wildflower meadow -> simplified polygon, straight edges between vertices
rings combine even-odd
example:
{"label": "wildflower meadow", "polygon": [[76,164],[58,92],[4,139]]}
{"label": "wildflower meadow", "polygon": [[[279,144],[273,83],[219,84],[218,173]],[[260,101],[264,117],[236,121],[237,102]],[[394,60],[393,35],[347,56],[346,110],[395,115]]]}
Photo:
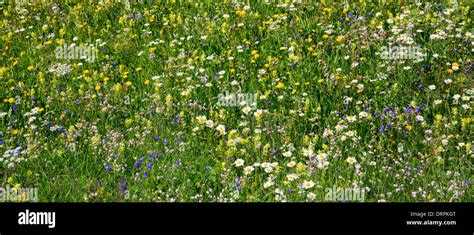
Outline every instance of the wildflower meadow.
{"label": "wildflower meadow", "polygon": [[474,39],[472,2],[467,0],[447,1],[254,1],[222,0],[208,1],[180,0],[158,1],[13,1],[3,0],[0,4],[0,191],[2,201],[75,202],[473,202],[473,106],[474,85],[472,76]]}

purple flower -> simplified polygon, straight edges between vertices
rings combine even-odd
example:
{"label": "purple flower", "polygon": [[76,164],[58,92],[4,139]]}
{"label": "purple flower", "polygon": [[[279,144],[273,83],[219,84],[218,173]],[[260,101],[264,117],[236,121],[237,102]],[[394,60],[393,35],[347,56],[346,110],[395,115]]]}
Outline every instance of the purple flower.
{"label": "purple flower", "polygon": [[105,170],[108,171],[112,171],[112,167],[108,164],[105,165]]}
{"label": "purple flower", "polygon": [[383,126],[379,129],[379,132],[384,132],[386,129],[385,125],[381,125]]}
{"label": "purple flower", "polygon": [[160,140],[159,139],[159,136],[155,136],[154,139],[156,141]]}
{"label": "purple flower", "polygon": [[175,164],[176,166],[180,166],[181,164],[181,162],[180,161],[176,161]]}

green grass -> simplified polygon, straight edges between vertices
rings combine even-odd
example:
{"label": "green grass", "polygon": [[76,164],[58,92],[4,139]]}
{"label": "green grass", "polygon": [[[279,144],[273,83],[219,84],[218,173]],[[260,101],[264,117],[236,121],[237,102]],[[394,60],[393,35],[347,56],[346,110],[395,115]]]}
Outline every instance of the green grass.
{"label": "green grass", "polygon": [[[38,200],[47,202],[78,201],[214,201],[325,201],[326,188],[364,188],[366,202],[444,201],[473,202],[472,99],[472,5],[467,1],[458,1],[458,6],[446,4],[423,4],[419,6],[395,1],[384,5],[367,2],[347,8],[341,3],[306,3],[282,6],[275,3],[251,3],[248,9],[229,2],[158,1],[153,4],[132,4],[129,10],[122,4],[33,4],[24,6],[27,11],[18,12],[9,2],[1,5],[0,81],[1,85],[0,124],[0,187],[38,188]],[[95,45],[97,59],[91,63],[79,58],[68,60],[55,57],[55,47],[71,43]],[[381,59],[381,47],[392,45],[419,46],[426,55],[421,61]],[[239,87],[242,93],[258,95],[256,104],[247,116],[240,105],[218,106],[218,94],[238,93]],[[244,167],[267,162],[275,164],[270,171],[258,166],[249,174],[244,174]],[[48,70],[56,63],[70,65],[70,71],[63,75]],[[213,121],[212,127],[198,121],[199,115]],[[11,157],[6,152],[21,147],[19,156]],[[432,38],[443,29],[447,36],[441,39]],[[8,165],[7,159],[23,159],[13,165]],[[222,134],[215,128],[224,124],[226,133]],[[289,174],[299,175],[293,182],[286,178]],[[241,167],[234,164],[237,159],[245,160]],[[401,42],[400,34],[414,43]],[[311,150],[313,154],[305,157],[305,150]],[[305,181],[315,184],[304,188]],[[317,160],[324,152],[326,160]],[[355,164],[347,161],[352,157],[356,159]],[[357,117],[353,123],[347,116]]]}

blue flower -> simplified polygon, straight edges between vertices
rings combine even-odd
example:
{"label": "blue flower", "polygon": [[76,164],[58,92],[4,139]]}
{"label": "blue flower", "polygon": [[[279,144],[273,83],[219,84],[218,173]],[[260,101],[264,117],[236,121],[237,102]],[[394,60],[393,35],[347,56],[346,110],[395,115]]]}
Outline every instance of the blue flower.
{"label": "blue flower", "polygon": [[112,171],[113,170],[111,166],[108,164],[105,165],[105,170],[108,171]]}

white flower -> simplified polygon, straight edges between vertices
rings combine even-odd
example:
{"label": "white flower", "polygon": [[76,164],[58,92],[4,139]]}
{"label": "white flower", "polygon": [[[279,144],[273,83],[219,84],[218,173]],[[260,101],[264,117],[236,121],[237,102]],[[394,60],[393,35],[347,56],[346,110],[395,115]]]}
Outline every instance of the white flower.
{"label": "white flower", "polygon": [[431,85],[427,87],[431,90],[435,90],[436,88],[436,86],[435,85]]}
{"label": "white flower", "polygon": [[339,125],[336,125],[335,129],[337,129],[335,130],[339,132],[342,131],[345,127],[345,126],[338,124]]}
{"label": "white flower", "polygon": [[303,151],[303,155],[307,157],[312,157],[314,153],[313,152],[311,149],[304,149]]}
{"label": "white flower", "polygon": [[212,128],[214,126],[214,122],[211,120],[207,120],[206,123],[207,127]]}
{"label": "white flower", "polygon": [[354,115],[352,116],[347,116],[346,120],[350,123],[357,121],[356,120],[356,116]]}
{"label": "white flower", "polygon": [[346,162],[350,165],[351,165],[357,162],[356,158],[352,157],[348,157],[346,160]]}
{"label": "white flower", "polygon": [[271,167],[271,164],[267,162],[265,162],[261,164],[262,169],[263,168],[266,168]]}
{"label": "white flower", "polygon": [[350,130],[351,131],[348,131],[344,134],[349,137],[353,137],[355,135],[354,131]]}
{"label": "white flower", "polygon": [[307,181],[305,180],[302,185],[302,188],[307,189],[313,188],[315,184],[314,183],[313,181]]}
{"label": "white flower", "polygon": [[266,181],[264,184],[264,188],[268,188],[272,186],[274,183],[273,181],[269,180],[270,181]]}
{"label": "white flower", "polygon": [[308,199],[312,201],[316,198],[316,194],[313,193],[313,192],[309,192],[311,193],[308,193],[307,198],[308,196]]}
{"label": "white flower", "polygon": [[254,171],[254,167],[252,166],[246,166],[244,169],[244,174],[247,175],[253,172]]}
{"label": "white flower", "polygon": [[423,122],[424,121],[424,117],[420,115],[418,115],[417,114],[416,119],[418,122]]}
{"label": "white flower", "polygon": [[286,176],[287,180],[289,181],[293,181],[299,178],[298,174],[290,174]]}
{"label": "white flower", "polygon": [[234,165],[238,167],[243,166],[243,165],[245,161],[242,159],[237,159],[234,163]]}
{"label": "white flower", "polygon": [[216,129],[217,130],[219,131],[221,135],[222,135],[226,134],[225,127],[225,126],[221,124],[217,126]]}
{"label": "white flower", "polygon": [[363,111],[359,113],[359,118],[364,118],[368,117],[368,113]]}
{"label": "white flower", "polygon": [[201,125],[206,123],[207,119],[206,116],[202,115],[201,116],[197,116],[196,118],[199,124],[201,124]]}
{"label": "white flower", "polygon": [[259,109],[254,112],[254,116],[257,118],[260,118],[263,113],[263,110]]}
{"label": "white flower", "polygon": [[252,109],[248,106],[245,106],[242,110],[247,116],[251,110]]}
{"label": "white flower", "polygon": [[296,162],[292,161],[288,163],[287,162],[287,167],[291,168],[295,166],[296,164]]}
{"label": "white flower", "polygon": [[328,155],[325,153],[318,153],[316,156],[317,160],[320,161],[324,161],[326,160]]}
{"label": "white flower", "polygon": [[269,173],[273,172],[273,167],[267,167],[263,170],[267,173]]}
{"label": "white flower", "polygon": [[283,155],[284,157],[288,157],[292,156],[292,152],[291,151],[287,151],[283,153]]}

